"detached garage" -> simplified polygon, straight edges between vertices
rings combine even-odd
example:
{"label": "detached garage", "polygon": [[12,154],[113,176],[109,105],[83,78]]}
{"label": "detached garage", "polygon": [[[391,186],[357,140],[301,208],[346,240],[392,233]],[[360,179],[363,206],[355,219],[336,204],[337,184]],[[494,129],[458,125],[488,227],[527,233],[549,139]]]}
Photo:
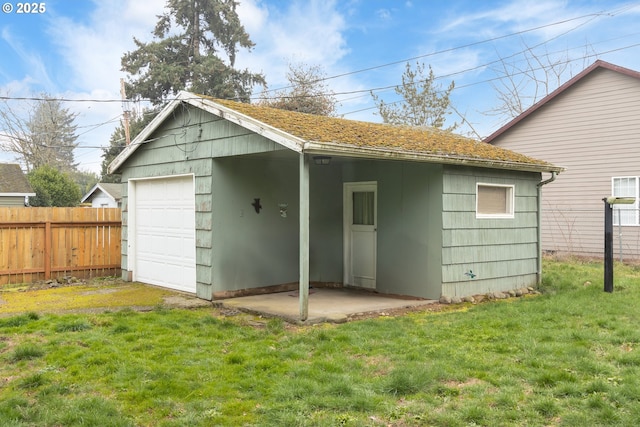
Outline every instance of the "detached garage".
{"label": "detached garage", "polygon": [[193,175],[152,179],[129,180],[129,206],[128,227],[136,233],[129,239],[129,256],[133,280],[188,292],[196,293],[195,234],[195,214],[194,181]]}
{"label": "detached garage", "polygon": [[[108,171],[122,174],[123,241],[122,268],[126,278],[195,293],[203,300],[294,289],[299,290],[300,318],[306,320],[310,285],[352,287],[387,294],[437,299],[442,295],[462,296],[534,286],[540,277],[539,214],[544,171],[555,176],[562,168],[462,136],[438,130],[401,127],[299,113],[222,100],[181,91],[111,164]],[[500,203],[490,203],[492,194]]]}

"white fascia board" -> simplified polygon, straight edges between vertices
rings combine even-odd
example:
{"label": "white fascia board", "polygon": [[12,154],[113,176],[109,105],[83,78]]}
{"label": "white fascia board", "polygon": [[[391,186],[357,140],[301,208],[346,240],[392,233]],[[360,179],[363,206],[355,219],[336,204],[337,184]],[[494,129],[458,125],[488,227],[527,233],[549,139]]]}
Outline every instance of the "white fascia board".
{"label": "white fascia board", "polygon": [[181,91],[136,137],[110,164],[107,172],[112,173],[118,169],[137,149],[160,125],[176,108],[182,102],[184,102],[239,125],[249,130],[265,137],[289,149],[299,153],[303,151],[304,140],[303,140],[257,120],[197,95],[185,91]]}
{"label": "white fascia board", "polygon": [[446,164],[510,170],[533,172],[562,172],[564,168],[522,163],[477,159],[435,154],[379,148],[363,147],[330,143],[307,142],[304,146],[304,152],[308,154],[330,155],[359,158],[387,160],[398,160]]}
{"label": "white fascia board", "polygon": [[[98,188],[99,184],[95,184],[86,194],[82,199],[80,202],[80,203],[84,203],[88,198],[92,196],[96,189]],[[102,190],[103,192],[105,191],[103,190]]]}
{"label": "white fascia board", "polygon": [[103,187],[102,187],[99,182],[97,185],[96,183],[96,187],[111,200],[115,202],[116,202],[116,198]]}
{"label": "white fascia board", "polygon": [[36,193],[0,193],[0,197],[18,197],[29,196],[36,196]]}
{"label": "white fascia board", "polygon": [[299,138],[270,125],[264,123],[251,117],[216,103],[214,101],[191,94],[191,97],[185,101],[194,106],[231,122],[262,136],[298,153],[302,153],[305,140]]}

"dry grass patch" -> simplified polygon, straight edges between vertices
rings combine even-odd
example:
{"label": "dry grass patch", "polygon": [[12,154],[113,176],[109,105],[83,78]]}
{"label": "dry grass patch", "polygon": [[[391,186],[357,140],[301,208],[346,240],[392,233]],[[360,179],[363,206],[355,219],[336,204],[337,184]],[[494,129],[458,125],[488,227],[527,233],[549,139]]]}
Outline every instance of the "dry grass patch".
{"label": "dry grass patch", "polygon": [[98,281],[87,284],[60,287],[56,288],[31,290],[22,288],[0,288],[0,294],[5,303],[0,305],[0,316],[4,316],[27,312],[47,312],[52,313],[65,311],[97,309],[110,309],[137,306],[153,307],[163,303],[163,298],[172,294],[169,290],[137,283],[129,283],[116,281],[102,284]]}

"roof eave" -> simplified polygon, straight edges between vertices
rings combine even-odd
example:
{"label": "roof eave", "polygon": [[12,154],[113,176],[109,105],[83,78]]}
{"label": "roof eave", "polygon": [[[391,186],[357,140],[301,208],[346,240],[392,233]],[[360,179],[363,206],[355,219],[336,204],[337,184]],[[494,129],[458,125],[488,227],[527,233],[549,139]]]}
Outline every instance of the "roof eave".
{"label": "roof eave", "polygon": [[485,159],[411,151],[402,151],[380,148],[362,147],[333,143],[311,142],[306,142],[304,146],[304,153],[309,154],[330,155],[371,159],[412,161],[430,163],[457,165],[531,172],[553,172],[560,173],[566,169],[548,164],[524,163]]}
{"label": "roof eave", "polygon": [[130,144],[125,147],[108,166],[108,173],[115,173],[123,163],[138,149],[140,145],[144,144],[146,139],[152,134],[177,107],[181,102],[187,98],[189,94],[186,92],[180,92],[175,99],[169,102],[151,122],[132,140]]}
{"label": "roof eave", "polygon": [[35,197],[36,195],[36,193],[21,193],[17,192],[15,193],[0,193],[0,197],[16,197],[21,196],[19,197],[31,196]]}
{"label": "roof eave", "polygon": [[177,107],[182,101],[188,104],[234,123],[242,127],[265,137],[287,148],[300,153],[304,144],[304,140],[231,109],[223,106],[207,98],[185,91],[181,91],[143,130],[108,166],[108,172],[113,173],[119,169],[124,163],[164,121]]}
{"label": "roof eave", "polygon": [[94,196],[94,193],[98,190],[102,191],[102,193],[106,194],[108,198],[115,202],[119,201],[108,191],[99,183],[96,183],[92,188],[82,199],[80,203],[83,203],[87,201]]}

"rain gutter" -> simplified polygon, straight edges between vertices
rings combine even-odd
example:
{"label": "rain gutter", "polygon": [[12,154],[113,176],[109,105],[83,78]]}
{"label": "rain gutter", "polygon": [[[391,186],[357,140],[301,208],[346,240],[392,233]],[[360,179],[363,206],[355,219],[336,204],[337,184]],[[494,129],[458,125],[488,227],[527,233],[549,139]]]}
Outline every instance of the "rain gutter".
{"label": "rain gutter", "polygon": [[551,176],[549,179],[542,181],[537,184],[538,193],[537,202],[537,235],[538,257],[536,277],[536,281],[538,286],[541,284],[542,278],[542,236],[541,229],[542,221],[541,217],[542,213],[542,187],[556,180],[557,176],[557,171],[551,171]]}
{"label": "rain gutter", "polygon": [[308,154],[331,155],[346,157],[354,157],[364,159],[397,160],[412,161],[489,168],[533,172],[550,172],[555,173],[564,170],[562,168],[547,164],[525,163],[466,157],[453,155],[408,151],[403,151],[394,149],[363,147],[333,143],[307,142],[304,143],[303,151]]}

